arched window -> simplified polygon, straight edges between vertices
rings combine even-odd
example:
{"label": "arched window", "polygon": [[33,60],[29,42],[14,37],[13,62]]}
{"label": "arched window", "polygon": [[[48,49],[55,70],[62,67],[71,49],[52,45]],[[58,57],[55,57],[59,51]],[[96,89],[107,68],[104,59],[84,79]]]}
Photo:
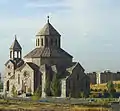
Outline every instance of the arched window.
{"label": "arched window", "polygon": [[37,45],[37,38],[36,40],[36,47]]}
{"label": "arched window", "polygon": [[30,72],[26,71],[23,73],[24,77],[26,77],[30,74],[28,73]]}
{"label": "arched window", "polygon": [[18,84],[20,84],[20,74],[18,74]]}
{"label": "arched window", "polygon": [[14,57],[17,58],[17,51],[14,52]]}
{"label": "arched window", "polygon": [[43,38],[41,38],[41,46],[43,46]]}
{"label": "arched window", "polygon": [[39,45],[39,38],[38,40],[38,47]]}
{"label": "arched window", "polygon": [[19,58],[21,58],[21,52],[19,50]]}

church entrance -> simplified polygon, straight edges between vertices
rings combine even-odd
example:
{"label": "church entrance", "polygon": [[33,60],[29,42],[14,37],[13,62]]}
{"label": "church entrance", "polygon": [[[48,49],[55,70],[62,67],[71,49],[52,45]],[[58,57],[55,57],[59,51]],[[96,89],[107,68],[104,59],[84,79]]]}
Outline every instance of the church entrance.
{"label": "church entrance", "polygon": [[7,82],[7,91],[9,91],[9,79]]}

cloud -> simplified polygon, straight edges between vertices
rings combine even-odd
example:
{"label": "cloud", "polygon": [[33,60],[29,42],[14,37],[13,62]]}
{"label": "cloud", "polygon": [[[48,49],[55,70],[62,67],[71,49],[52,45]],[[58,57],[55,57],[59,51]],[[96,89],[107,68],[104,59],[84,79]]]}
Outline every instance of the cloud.
{"label": "cloud", "polygon": [[41,4],[33,3],[29,3],[25,5],[27,6],[25,7],[36,8],[69,8],[70,6],[71,5],[61,3],[47,4]]}
{"label": "cloud", "polygon": [[66,9],[71,7],[69,3],[68,5],[68,1],[67,3],[66,0],[60,1],[61,2],[55,1],[47,1],[43,2],[39,0],[35,1],[37,0],[33,1],[34,0],[30,1],[32,0],[28,1],[25,5],[25,7],[30,8],[45,8],[46,9],[47,8],[52,9],[57,8],[61,8],[62,11],[63,7],[65,9],[66,7]]}

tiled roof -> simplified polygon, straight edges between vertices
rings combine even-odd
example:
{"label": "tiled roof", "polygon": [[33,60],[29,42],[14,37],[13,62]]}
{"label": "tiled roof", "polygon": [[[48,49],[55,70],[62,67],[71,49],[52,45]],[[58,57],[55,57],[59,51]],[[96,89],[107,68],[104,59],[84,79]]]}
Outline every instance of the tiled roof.
{"label": "tiled roof", "polygon": [[49,35],[54,36],[61,36],[55,28],[48,22],[40,31],[40,32],[37,33],[37,36]]}
{"label": "tiled roof", "polygon": [[26,55],[24,58],[31,58],[44,57],[69,57],[67,56],[71,57],[73,57],[62,49],[60,48],[54,48],[52,49],[48,47],[39,47],[41,48],[36,48]]}

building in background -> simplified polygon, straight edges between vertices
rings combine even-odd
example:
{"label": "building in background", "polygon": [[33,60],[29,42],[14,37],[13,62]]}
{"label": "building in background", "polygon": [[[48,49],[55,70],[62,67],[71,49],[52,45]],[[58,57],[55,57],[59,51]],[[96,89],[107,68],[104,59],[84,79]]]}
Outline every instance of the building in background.
{"label": "building in background", "polygon": [[92,84],[96,84],[107,83],[109,81],[116,81],[120,80],[120,72],[115,72],[117,73],[113,72],[112,72],[108,70],[107,71],[99,72],[87,73],[87,75],[88,75],[90,79],[90,83]]}
{"label": "building in background", "polygon": [[90,79],[90,83],[92,84],[96,84],[97,82],[96,77],[97,79],[96,75],[97,77],[97,73],[95,72],[91,72],[93,73],[87,73],[87,75],[88,75]]}

